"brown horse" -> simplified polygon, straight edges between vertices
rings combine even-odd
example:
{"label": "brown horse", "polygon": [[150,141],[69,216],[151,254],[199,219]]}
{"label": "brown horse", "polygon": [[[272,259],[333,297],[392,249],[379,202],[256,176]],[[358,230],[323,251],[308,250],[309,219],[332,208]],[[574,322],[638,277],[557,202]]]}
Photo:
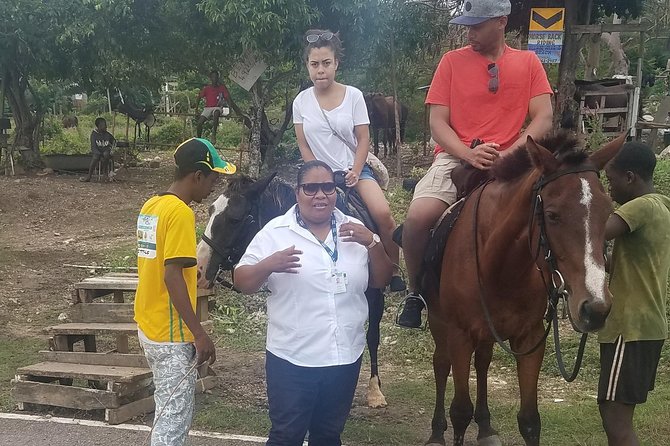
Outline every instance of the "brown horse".
{"label": "brown horse", "polygon": [[[624,135],[590,156],[577,148],[577,141],[564,133],[542,141],[548,149],[528,138],[527,146],[501,162],[492,172],[495,180],[479,187],[468,197],[446,245],[437,282],[426,275],[424,290],[427,295],[430,328],[436,345],[433,359],[436,384],[436,403],[429,445],[444,445],[447,426],[444,396],[448,375],[453,372],[455,392],[449,411],[454,433],[454,445],[463,445],[465,432],[473,416],[479,428],[478,445],[501,445],[496,431],[491,427],[487,398],[487,374],[495,341],[507,340],[516,357],[521,406],[517,416],[519,429],[527,445],[540,445],[540,418],[537,405],[537,383],[545,349],[543,319],[547,306],[547,293],[553,283],[564,284],[572,326],[580,332],[590,332],[601,328],[610,310],[611,302],[605,278],[604,259],[605,223],[612,210],[611,202],[598,178],[598,173],[623,145]],[[469,392],[470,365],[474,353],[477,381],[476,408],[474,412]]]}

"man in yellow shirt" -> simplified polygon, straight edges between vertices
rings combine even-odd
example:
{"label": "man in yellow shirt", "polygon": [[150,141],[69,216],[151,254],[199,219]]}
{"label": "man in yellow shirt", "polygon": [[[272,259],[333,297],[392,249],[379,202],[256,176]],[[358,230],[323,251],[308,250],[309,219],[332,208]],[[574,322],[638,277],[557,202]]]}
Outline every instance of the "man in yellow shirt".
{"label": "man in yellow shirt", "polygon": [[139,339],[153,373],[157,417],[152,434],[152,446],[178,446],[184,444],[192,421],[197,373],[196,365],[215,362],[215,346],[195,316],[197,289],[195,217],[189,205],[191,201],[200,202],[212,192],[220,173],[231,174],[235,172],[235,166],[221,159],[211,143],[204,139],[192,138],[179,145],[174,154],[176,166],[175,179],[167,191],[151,198],[143,206],[137,221],[138,261],[139,281],[134,304]]}

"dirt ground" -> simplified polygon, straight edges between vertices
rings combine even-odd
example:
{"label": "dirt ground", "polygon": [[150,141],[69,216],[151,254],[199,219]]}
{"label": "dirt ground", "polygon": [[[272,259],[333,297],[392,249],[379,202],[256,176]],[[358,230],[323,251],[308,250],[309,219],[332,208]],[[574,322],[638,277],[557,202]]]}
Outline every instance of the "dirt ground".
{"label": "dirt ground", "polygon": [[137,168],[120,172],[119,181],[114,183],[80,183],[78,174],[11,177],[0,175],[0,325],[7,325],[12,336],[40,335],[42,327],[56,322],[58,315],[68,309],[74,282],[89,276],[89,270],[67,267],[63,264],[99,265],[113,250],[132,245],[136,215],[145,199],[169,186],[172,172],[167,163],[162,163],[163,167],[157,169]]}

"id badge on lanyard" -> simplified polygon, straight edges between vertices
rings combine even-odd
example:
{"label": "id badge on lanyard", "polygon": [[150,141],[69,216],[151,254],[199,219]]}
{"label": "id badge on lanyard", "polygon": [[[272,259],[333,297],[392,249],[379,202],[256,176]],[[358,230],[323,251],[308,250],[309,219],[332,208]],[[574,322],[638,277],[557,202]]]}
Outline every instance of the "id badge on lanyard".
{"label": "id badge on lanyard", "polygon": [[[334,289],[334,294],[341,294],[346,292],[348,280],[347,281],[346,273],[337,271],[337,262],[338,258],[336,222],[334,214],[331,217],[331,229],[334,245],[334,250],[332,250],[323,242],[317,237],[315,237],[324,249],[329,255],[333,263],[333,268],[331,276]],[[299,225],[304,228],[309,230],[301,216],[297,207],[296,208],[296,218]]]}

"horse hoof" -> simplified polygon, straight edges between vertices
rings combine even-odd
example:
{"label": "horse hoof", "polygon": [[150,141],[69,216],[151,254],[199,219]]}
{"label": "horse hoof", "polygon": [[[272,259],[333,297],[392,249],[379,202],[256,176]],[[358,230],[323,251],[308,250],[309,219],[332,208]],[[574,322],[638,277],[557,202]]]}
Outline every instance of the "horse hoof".
{"label": "horse hoof", "polygon": [[368,407],[373,408],[382,408],[388,405],[383,394],[380,389],[378,377],[375,376],[370,379],[367,396]]}
{"label": "horse hoof", "polygon": [[478,446],[502,446],[502,444],[498,435],[495,435],[487,437],[480,439],[478,439]]}

